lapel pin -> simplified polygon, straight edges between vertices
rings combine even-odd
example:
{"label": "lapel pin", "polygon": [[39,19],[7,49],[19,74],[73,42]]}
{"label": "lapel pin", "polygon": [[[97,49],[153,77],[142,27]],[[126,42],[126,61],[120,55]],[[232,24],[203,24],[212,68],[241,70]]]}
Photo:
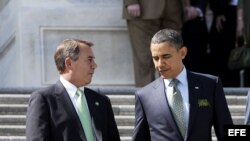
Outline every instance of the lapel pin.
{"label": "lapel pin", "polygon": [[98,106],[99,106],[99,102],[95,102],[95,105]]}
{"label": "lapel pin", "polygon": [[196,85],[195,89],[199,89],[198,85],[197,87]]}

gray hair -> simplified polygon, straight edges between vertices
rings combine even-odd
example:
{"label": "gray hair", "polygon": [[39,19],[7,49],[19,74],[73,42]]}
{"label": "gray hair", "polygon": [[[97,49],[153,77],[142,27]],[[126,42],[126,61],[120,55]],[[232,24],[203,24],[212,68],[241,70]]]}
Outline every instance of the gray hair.
{"label": "gray hair", "polygon": [[183,45],[183,41],[181,33],[177,31],[172,29],[166,28],[167,29],[163,29],[157,32],[153,37],[151,41],[151,44],[159,44],[164,42],[168,42],[174,45],[178,48],[181,48]]}
{"label": "gray hair", "polygon": [[80,48],[81,44],[84,44],[90,47],[94,45],[92,44],[94,43],[86,41],[77,39],[65,39],[58,47],[54,55],[55,65],[56,63],[57,68],[61,75],[64,72],[65,68],[65,59],[68,57],[73,60],[75,61],[78,60],[78,59],[80,55]]}

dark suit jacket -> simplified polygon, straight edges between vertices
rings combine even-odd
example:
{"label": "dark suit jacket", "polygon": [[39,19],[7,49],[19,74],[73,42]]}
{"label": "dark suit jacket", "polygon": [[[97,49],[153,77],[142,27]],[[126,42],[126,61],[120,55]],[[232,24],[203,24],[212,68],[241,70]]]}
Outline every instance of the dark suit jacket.
{"label": "dark suit jacket", "polygon": [[220,15],[224,15],[227,7],[229,4],[229,2],[232,0],[209,0],[209,5],[211,9],[213,12],[214,16]]}
{"label": "dark suit jacket", "polygon": [[198,8],[202,11],[203,17],[197,17],[193,19],[185,21],[183,25],[182,31],[183,43],[188,49],[188,53],[184,60],[184,63],[187,69],[194,71],[201,72],[207,72],[208,68],[205,62],[207,59],[207,51],[208,35],[208,31],[206,23],[206,17],[205,19],[206,14],[205,14],[208,1],[209,0],[190,0],[190,5]]}
{"label": "dark suit jacket", "polygon": [[[74,107],[66,90],[59,80],[57,83],[51,86],[32,93],[27,111],[26,131],[26,135],[27,141],[86,141],[86,138],[80,120]],[[105,96],[97,93],[87,88],[85,88],[84,92],[86,96],[94,130],[96,141],[120,141],[120,139],[113,112],[111,106],[110,100]]]}
{"label": "dark suit jacket", "polygon": [[[225,97],[221,83],[219,78],[214,76],[189,72],[188,70],[187,74],[189,93],[189,101],[190,105],[189,118],[189,124],[185,141],[211,141],[212,139],[211,128],[214,127],[218,141],[223,141],[223,126],[227,124],[233,124],[230,112],[229,111]],[[133,141],[184,141],[180,133],[170,110],[165,92],[165,88],[164,83],[162,78],[158,78],[153,82],[141,89],[136,92],[136,106],[135,110],[136,114],[135,128],[133,134]],[[204,100],[209,103],[203,104],[199,103]]]}

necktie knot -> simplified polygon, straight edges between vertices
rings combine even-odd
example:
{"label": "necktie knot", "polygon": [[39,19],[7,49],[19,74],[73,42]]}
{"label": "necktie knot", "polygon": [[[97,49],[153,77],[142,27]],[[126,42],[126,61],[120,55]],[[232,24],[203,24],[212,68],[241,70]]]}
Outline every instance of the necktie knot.
{"label": "necktie knot", "polygon": [[169,83],[169,87],[172,87],[173,89],[173,94],[172,92],[173,95],[180,94],[180,92],[177,87],[177,86],[179,82],[179,80],[178,79],[174,79]]}
{"label": "necktie knot", "polygon": [[76,94],[79,98],[82,94],[82,93],[80,89],[77,89]]}
{"label": "necktie knot", "polygon": [[173,79],[169,84],[170,87],[176,87],[178,85],[179,81],[178,79]]}

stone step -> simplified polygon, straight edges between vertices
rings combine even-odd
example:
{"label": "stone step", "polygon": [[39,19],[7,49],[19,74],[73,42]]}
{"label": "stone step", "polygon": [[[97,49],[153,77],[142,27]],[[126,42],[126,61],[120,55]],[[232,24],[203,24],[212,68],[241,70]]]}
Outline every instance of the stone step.
{"label": "stone step", "polygon": [[[111,106],[113,107],[113,111],[115,115],[134,115],[135,113],[135,109],[134,105],[113,105],[115,106]],[[244,116],[245,114],[245,110],[246,106],[244,105],[230,105],[228,106],[232,116]]]}
{"label": "stone step", "polygon": [[0,125],[0,136],[24,136],[25,134],[25,125]]}
{"label": "stone step", "polygon": [[[0,125],[25,125],[26,117],[23,115],[0,115]],[[116,114],[115,119],[118,127],[119,126],[134,126],[135,118],[134,116],[117,116]],[[244,116],[232,116],[234,123],[235,124],[243,124],[244,122]]]}
{"label": "stone step", "polygon": [[[24,136],[0,136],[0,141],[26,141],[26,137]],[[129,136],[125,137],[127,136],[123,137],[121,137],[121,141],[130,141],[133,139]]]}
{"label": "stone step", "polygon": [[[27,111],[27,104],[0,104],[0,115],[25,115]],[[134,105],[113,105],[112,107],[115,115],[134,115],[134,111],[135,109]],[[245,114],[245,110],[246,106],[244,105],[228,105],[229,109],[232,115],[238,116],[243,115]]]}
{"label": "stone step", "polygon": [[[0,94],[0,141],[25,141],[25,122],[26,118],[27,106],[30,95],[28,94]],[[131,141],[131,136],[133,131],[135,118],[134,116],[135,114],[135,99],[134,95],[106,95],[110,98],[116,121],[122,141]],[[233,120],[235,124],[243,124],[244,122],[246,99],[247,97],[244,95],[227,95],[226,97]],[[216,138],[213,137],[213,141],[216,141]]]}
{"label": "stone step", "polygon": [[0,94],[0,103],[3,104],[28,104],[29,98],[30,98],[30,94]]}
{"label": "stone step", "polygon": [[[25,126],[23,125],[0,125],[0,137],[3,136],[25,136]],[[126,136],[131,136],[132,134],[133,128],[135,127],[131,126],[118,126],[119,133],[121,137]]]}
{"label": "stone step", "polygon": [[118,126],[119,133],[121,137],[123,137],[126,136],[124,137],[131,136],[132,136],[133,131],[134,127],[135,126]]}
{"label": "stone step", "polygon": [[232,116],[245,116],[245,112],[246,106],[244,105],[229,105],[228,108],[229,106],[229,110]]}
{"label": "stone step", "polygon": [[[121,136],[121,141],[131,141],[132,139],[132,137],[130,136],[123,136],[122,138]],[[1,140],[0,139],[0,141],[1,141]]]}
{"label": "stone step", "polygon": [[[10,122],[15,125],[17,125],[21,124],[25,122],[25,117],[27,105],[20,105],[14,104],[16,105],[11,105],[1,104],[0,107],[0,114],[1,112],[0,119],[0,125],[8,124]],[[126,122],[131,123],[135,113],[134,112],[134,106],[126,105],[114,105],[113,108],[114,113],[118,121],[116,122],[125,124]],[[229,105],[229,109],[233,118],[236,117],[244,117],[245,113],[245,106],[237,105]],[[241,122],[240,120],[239,122]]]}
{"label": "stone step", "polygon": [[[0,94],[0,103],[3,104],[27,104],[30,96],[30,94]],[[134,105],[135,103],[135,99],[134,95],[106,95],[110,98],[112,105]],[[227,95],[226,98],[229,106],[230,105],[245,105],[247,100],[247,96],[228,95]]]}
{"label": "stone step", "polygon": [[[6,140],[9,139],[20,140],[18,139],[23,140],[25,137],[24,138],[25,134],[25,126],[14,126],[9,125],[5,126],[0,126],[0,141],[6,139]],[[122,139],[122,140],[126,141],[130,139],[131,139],[131,137],[134,127],[132,126],[118,126],[119,133]],[[213,136],[215,136],[214,131],[213,129],[212,132]]]}
{"label": "stone step", "polygon": [[[0,136],[0,141],[26,141],[26,137],[24,136]],[[125,137],[121,137],[121,141],[131,141],[132,139],[132,137],[130,136],[123,136]],[[216,137],[212,137],[212,141],[217,141]]]}
{"label": "stone step", "polygon": [[133,105],[114,105],[112,106],[114,114],[117,115],[134,115],[135,113],[135,106]]}
{"label": "stone step", "polygon": [[247,96],[242,96],[232,95],[228,95],[226,96],[227,104],[230,105],[246,105],[247,100]]}
{"label": "stone step", "polygon": [[0,125],[25,125],[26,117],[25,115],[0,115]]}
{"label": "stone step", "polygon": [[26,115],[27,109],[27,104],[0,104],[0,115]]}
{"label": "stone step", "polygon": [[[0,94],[0,103],[3,104],[28,104],[29,98],[30,98],[30,94]],[[135,101],[134,96],[135,95],[106,95],[110,98],[112,105],[133,105]]]}
{"label": "stone step", "polygon": [[[0,115],[26,115],[27,111],[27,106],[29,105],[25,104],[0,104]],[[117,115],[134,115],[134,105],[114,105],[112,106],[114,114]]]}
{"label": "stone step", "polygon": [[[0,125],[25,125],[26,120],[26,116],[24,115],[0,115]],[[115,115],[115,119],[118,126],[134,126],[134,120],[135,120],[134,116],[119,116]]]}
{"label": "stone step", "polygon": [[[26,115],[27,110],[27,106],[29,105],[26,104],[0,104],[0,115]],[[134,115],[134,105],[114,105],[112,106],[114,114],[117,115]]]}
{"label": "stone step", "polygon": [[133,116],[115,116],[115,121],[116,119],[117,126],[134,126],[135,121],[135,117]]}
{"label": "stone step", "polygon": [[244,124],[245,116],[232,116],[233,122],[235,124],[243,125]]}
{"label": "stone step", "polygon": [[[8,125],[4,126],[0,126],[0,141],[2,136],[6,139],[6,136],[24,136],[25,132],[25,126],[19,126]],[[132,135],[132,133],[134,126],[118,126],[119,132],[122,139],[123,136],[125,141],[126,140]],[[239,123],[235,122],[235,124],[242,124],[242,122]],[[240,117],[241,120],[243,120],[243,117]],[[21,139],[23,139],[22,137]]]}
{"label": "stone step", "polygon": [[26,141],[26,137],[24,136],[0,136],[0,141]]}
{"label": "stone step", "polygon": [[135,103],[135,96],[133,95],[106,95],[110,98],[112,105],[134,105]]}

